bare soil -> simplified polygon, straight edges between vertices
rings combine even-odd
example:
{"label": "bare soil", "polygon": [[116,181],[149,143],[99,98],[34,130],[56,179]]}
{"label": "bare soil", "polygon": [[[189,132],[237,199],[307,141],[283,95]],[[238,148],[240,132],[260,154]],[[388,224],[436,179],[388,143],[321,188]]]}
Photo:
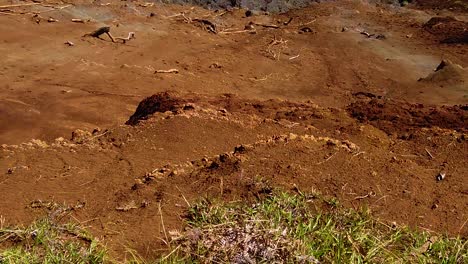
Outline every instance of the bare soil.
{"label": "bare soil", "polygon": [[[84,224],[110,248],[115,257],[124,259],[129,248],[148,258],[156,257],[166,250],[167,231],[183,228],[182,220],[189,205],[203,197],[249,201],[279,188],[294,191],[319,190],[326,195],[336,197],[347,207],[368,206],[382,222],[468,237],[468,166],[468,88],[466,74],[468,55],[466,42],[443,42],[452,32],[462,33],[460,23],[466,23],[466,14],[458,10],[444,10],[443,17],[457,17],[435,23],[431,18],[440,16],[432,8],[420,10],[356,1],[334,1],[319,3],[282,14],[258,14],[247,17],[244,10],[216,11],[181,5],[147,4],[142,1],[108,1],[107,5],[78,0],[71,5],[54,3],[14,7],[0,7],[0,138],[0,214],[7,224],[27,224],[51,210],[30,205],[37,200],[73,205],[85,204],[72,212],[72,216]],[[134,31],[136,38],[124,43],[113,43],[104,34],[101,39],[82,36],[102,26],[110,26],[113,36],[124,36]],[[449,61],[455,70],[436,70],[442,60]],[[204,19],[216,26],[216,35],[207,26]],[[246,25],[254,27],[256,33],[242,31]],[[176,68],[178,73],[154,73]],[[441,182],[435,179],[440,173],[447,175]],[[77,18],[91,21],[83,23],[70,22]],[[47,22],[50,17],[59,21]],[[38,17],[31,12],[41,12]]]}

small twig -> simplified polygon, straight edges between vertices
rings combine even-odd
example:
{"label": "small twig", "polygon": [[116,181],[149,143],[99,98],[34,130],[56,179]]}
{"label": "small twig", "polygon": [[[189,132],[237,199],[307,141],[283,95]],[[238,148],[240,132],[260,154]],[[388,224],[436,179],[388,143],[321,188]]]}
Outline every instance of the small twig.
{"label": "small twig", "polygon": [[6,5],[0,6],[0,9],[5,8],[16,7],[31,6],[35,5],[39,5],[42,3],[26,3],[24,4],[18,4]]}
{"label": "small twig", "polygon": [[466,220],[459,229],[458,232],[458,233],[462,233],[461,232],[468,221],[468,217]]}
{"label": "small twig", "polygon": [[91,183],[95,181],[95,179],[93,179],[93,180],[85,182],[85,183],[78,185],[81,187]]}
{"label": "small twig", "polygon": [[386,198],[387,197],[389,196],[387,195],[385,195],[376,200],[373,204],[375,204],[381,200]]}
{"label": "small twig", "polygon": [[227,13],[232,11],[226,10],[222,12],[218,14],[217,14],[214,16],[215,18],[221,16],[225,15]]}
{"label": "small twig", "polygon": [[0,11],[0,14],[5,15],[19,15],[15,13],[4,12],[6,11]]}
{"label": "small twig", "polygon": [[224,187],[223,177],[221,175],[220,186],[220,191],[221,197],[223,195]]}
{"label": "small twig", "polygon": [[181,13],[172,15],[170,16],[165,16],[163,17],[167,19],[181,16],[184,16],[184,14],[182,11]]}
{"label": "small twig", "polygon": [[177,189],[181,194],[184,200],[190,209],[191,205],[186,198],[182,192],[177,185],[175,186]]}
{"label": "small twig", "polygon": [[433,158],[434,160],[434,157],[429,151],[426,147],[425,150],[432,160]]}
{"label": "small twig", "polygon": [[256,32],[256,30],[254,30],[248,29],[250,30],[246,30],[230,31],[224,31],[217,33],[220,34],[232,34],[247,33],[247,32],[252,33]]}
{"label": "small twig", "polygon": [[66,5],[64,6],[59,7],[51,6],[52,9],[44,11],[38,12],[32,12],[36,14],[41,14],[54,11],[57,10],[61,10],[69,7],[73,5]]}
{"label": "small twig", "polygon": [[365,31],[361,31],[360,34],[364,35],[369,38],[370,38],[376,34],[371,34]]}
{"label": "small twig", "polygon": [[376,195],[373,191],[370,191],[369,193],[363,196],[358,196],[353,199],[355,200],[360,200],[368,197],[372,197]]}
{"label": "small twig", "polygon": [[167,70],[157,70],[153,73],[179,73],[179,70],[177,69],[171,69]]}
{"label": "small twig", "polygon": [[286,26],[290,24],[293,19],[292,17],[287,21],[282,24]]}
{"label": "small twig", "polygon": [[175,252],[182,246],[180,245],[179,245],[167,255],[161,259],[161,262],[168,258],[170,256]]}
{"label": "small twig", "polygon": [[297,58],[301,55],[298,54],[298,55],[290,57],[289,60],[292,60]]}
{"label": "small twig", "polygon": [[71,19],[72,22],[79,23],[84,23],[86,22],[82,19],[78,19],[74,18],[76,19]]}
{"label": "small twig", "polygon": [[277,29],[281,27],[280,26],[272,24],[267,24],[257,23],[253,23],[254,25],[261,26],[267,28],[273,28]]}
{"label": "small twig", "polygon": [[317,165],[323,164],[324,163],[328,161],[340,151],[338,151],[328,157],[327,159],[316,164]]}
{"label": "small twig", "polygon": [[160,215],[162,225],[164,234],[166,239],[166,243],[168,243],[169,242],[165,227],[163,218],[162,213],[161,207],[161,203],[159,201],[158,206],[158,208]]}
{"label": "small twig", "polygon": [[313,23],[317,20],[315,19],[314,19],[310,21],[299,25],[301,26],[299,27],[302,27]]}
{"label": "small twig", "polygon": [[122,40],[124,44],[128,41],[132,40],[130,39],[135,39],[136,37],[135,38],[135,33],[133,32],[129,32],[127,37],[126,38],[124,37],[116,37],[113,39],[118,40]]}

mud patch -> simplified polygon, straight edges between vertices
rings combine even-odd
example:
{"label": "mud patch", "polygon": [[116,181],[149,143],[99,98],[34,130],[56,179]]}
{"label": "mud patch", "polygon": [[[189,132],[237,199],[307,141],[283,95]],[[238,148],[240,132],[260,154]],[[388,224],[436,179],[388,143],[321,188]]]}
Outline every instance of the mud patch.
{"label": "mud patch", "polygon": [[440,107],[430,106],[425,106],[421,104],[413,104],[381,99],[373,99],[369,101],[359,101],[352,104],[347,109],[351,116],[362,122],[368,122],[389,134],[399,133],[413,130],[419,128],[426,128],[437,127],[456,130],[464,132],[468,131],[468,105],[460,106],[444,106]]}

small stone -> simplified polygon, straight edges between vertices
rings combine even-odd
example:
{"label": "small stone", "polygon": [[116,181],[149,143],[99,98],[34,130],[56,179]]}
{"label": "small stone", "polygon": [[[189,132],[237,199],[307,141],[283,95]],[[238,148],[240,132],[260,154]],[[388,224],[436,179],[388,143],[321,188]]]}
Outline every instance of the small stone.
{"label": "small stone", "polygon": [[446,174],[445,172],[441,172],[436,176],[436,180],[439,181],[441,181],[445,179]]}

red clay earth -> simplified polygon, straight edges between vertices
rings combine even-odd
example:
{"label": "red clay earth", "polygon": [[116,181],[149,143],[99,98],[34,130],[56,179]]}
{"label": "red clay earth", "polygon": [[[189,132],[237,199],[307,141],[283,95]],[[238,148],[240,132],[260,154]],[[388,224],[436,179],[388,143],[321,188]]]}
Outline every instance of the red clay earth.
{"label": "red clay earth", "polygon": [[[344,206],[356,208],[367,205],[381,221],[468,237],[468,166],[467,116],[468,90],[465,77],[468,56],[466,44],[440,43],[424,26],[435,14],[431,10],[423,12],[352,1],[325,2],[279,15],[244,16],[245,11],[236,9],[226,13],[174,5],[145,6],[144,2],[111,1],[104,6],[82,1],[76,5],[51,11],[40,4],[3,11],[0,21],[1,51],[4,55],[0,71],[0,143],[0,214],[7,224],[25,224],[54,211],[37,205],[39,201],[85,205],[72,211],[70,216],[84,224],[109,247],[113,256],[123,260],[127,249],[136,249],[143,257],[154,258],[166,250],[164,230],[181,230],[186,208],[202,197],[249,201],[279,188],[304,192],[316,190],[339,199]],[[280,25],[279,28],[256,26],[256,33],[212,33],[177,16],[182,10],[191,18],[203,18],[217,23],[219,32],[243,30],[247,24]],[[80,36],[104,25],[112,25],[111,32],[118,37],[135,30],[137,38],[124,44]],[[435,71],[442,59],[449,61],[455,70]],[[72,23],[69,19],[90,16],[89,23]],[[153,72],[177,68],[180,73],[162,74]],[[30,10],[43,11],[39,23]],[[436,175],[446,172],[445,180],[437,181]],[[51,23],[45,22],[50,15],[60,21]],[[377,39],[370,34],[383,34],[385,38]],[[299,32],[306,25],[312,32]],[[65,46],[64,41],[74,42],[74,46]]]}
{"label": "red clay earth", "polygon": [[468,43],[468,22],[458,20],[452,17],[448,16],[449,17],[435,17],[431,18],[428,22],[424,24],[424,28],[433,35],[440,40],[441,43],[453,44],[462,43]]}

